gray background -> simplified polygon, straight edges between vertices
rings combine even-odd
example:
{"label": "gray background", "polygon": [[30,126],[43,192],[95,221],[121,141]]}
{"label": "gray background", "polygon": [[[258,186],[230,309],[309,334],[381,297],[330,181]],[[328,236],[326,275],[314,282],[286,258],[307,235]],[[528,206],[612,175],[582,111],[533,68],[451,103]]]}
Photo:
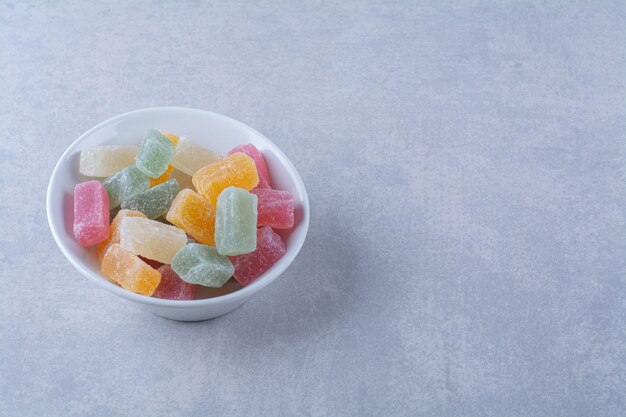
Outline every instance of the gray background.
{"label": "gray background", "polygon": [[[165,2],[35,3],[15,2],[0,5],[0,169],[2,229],[0,235],[0,416],[207,416],[626,416],[626,230],[625,225],[626,9],[625,2],[366,2],[319,3],[275,2],[212,4]],[[293,267],[265,291],[233,313],[213,321],[191,324],[173,322],[151,315],[98,288],[76,273],[56,248],[46,223],[44,201],[48,178],[58,157],[77,136],[102,120],[126,111],[157,105],[180,105],[222,112],[257,128],[282,148],[298,168],[310,193],[312,216],[309,237]]]}

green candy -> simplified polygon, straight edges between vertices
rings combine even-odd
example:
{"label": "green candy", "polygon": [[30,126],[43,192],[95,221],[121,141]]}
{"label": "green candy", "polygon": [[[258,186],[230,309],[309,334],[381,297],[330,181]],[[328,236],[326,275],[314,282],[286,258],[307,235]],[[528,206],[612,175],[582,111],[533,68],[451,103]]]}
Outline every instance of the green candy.
{"label": "green candy", "polygon": [[258,200],[257,196],[240,188],[234,187],[228,187],[221,192],[218,198],[216,209],[215,238],[217,252],[222,255],[233,256],[253,252],[256,248],[257,224],[257,208]]}
{"label": "green candy", "polygon": [[120,203],[148,189],[150,184],[150,180],[149,177],[134,166],[129,166],[117,172],[103,182],[103,184],[108,194],[110,210],[120,205]]}
{"label": "green candy", "polygon": [[218,254],[215,248],[206,245],[194,243],[189,243],[177,253],[172,261],[171,268],[185,281],[192,284],[199,284],[204,286],[217,288],[222,287],[234,273],[234,268],[228,257]]}
{"label": "green candy", "polygon": [[136,156],[136,166],[143,172],[150,177],[157,178],[163,174],[167,168],[170,161],[174,153],[174,147],[170,140],[158,131],[154,129],[149,129],[144,136]]}
{"label": "green candy", "polygon": [[124,209],[134,210],[143,212],[149,219],[154,219],[166,214],[179,190],[178,180],[172,179],[147,190],[129,199],[123,201],[121,207]]}

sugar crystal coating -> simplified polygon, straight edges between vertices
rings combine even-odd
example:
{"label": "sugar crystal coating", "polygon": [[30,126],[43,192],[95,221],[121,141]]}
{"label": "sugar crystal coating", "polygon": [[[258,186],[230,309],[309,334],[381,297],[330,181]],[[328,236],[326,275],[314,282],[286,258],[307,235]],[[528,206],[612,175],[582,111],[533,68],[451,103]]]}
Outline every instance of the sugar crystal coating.
{"label": "sugar crystal coating", "polygon": [[215,208],[198,194],[193,191],[188,189],[184,189],[178,193],[171,206],[166,216],[167,221],[177,226],[193,237],[198,242],[212,246],[215,245],[214,233],[215,227]]}
{"label": "sugar crystal coating", "polygon": [[290,192],[268,189],[262,189],[256,188],[250,192],[254,194],[258,197],[258,218],[257,227],[269,226],[276,229],[288,229],[294,226],[294,202],[293,197]]}
{"label": "sugar crystal coating", "polygon": [[254,145],[250,144],[246,144],[237,146],[230,151],[229,150],[228,156],[238,152],[247,155],[252,158],[255,163],[257,170],[259,178],[259,182],[256,188],[261,189],[271,188],[270,181],[266,164],[265,160],[262,154]]}
{"label": "sugar crystal coating", "polygon": [[[174,171],[174,167],[170,164],[169,164],[163,174],[157,178],[150,178],[150,188],[154,187],[165,182],[169,180],[173,171]],[[178,136],[171,134],[172,133],[161,132],[164,136],[170,140],[175,147],[178,142]]]}
{"label": "sugar crystal coating", "polygon": [[234,277],[242,286],[246,286],[263,274],[266,271],[284,255],[286,251],[286,247],[284,242],[281,237],[268,226],[257,230],[257,249],[253,252],[238,256],[230,257],[235,269]]}
{"label": "sugar crystal coating", "polygon": [[195,299],[197,285],[186,283],[188,282],[183,281],[169,265],[163,265],[158,268],[158,270],[161,274],[161,281],[152,296],[156,298],[179,300],[191,300]]}
{"label": "sugar crystal coating", "polygon": [[158,178],[165,172],[174,153],[174,147],[172,143],[168,138],[158,131],[154,129],[149,129],[144,136],[143,140],[140,145],[136,158],[136,167],[151,178]]}
{"label": "sugar crystal coating", "polygon": [[109,197],[110,207],[112,209],[120,205],[120,203],[148,189],[149,185],[149,177],[134,166],[129,166],[114,174],[103,182],[103,184],[107,191]]}
{"label": "sugar crystal coating", "polygon": [[104,241],[99,243],[97,247],[97,252],[99,260],[102,261],[104,255],[109,247],[115,243],[119,243],[120,239],[119,234],[119,224],[122,218],[127,217],[141,217],[146,218],[145,214],[138,211],[128,210],[119,210],[113,219],[110,225],[110,234],[108,238]]}
{"label": "sugar crystal coating", "polygon": [[147,190],[132,197],[122,202],[121,209],[127,209],[141,211],[151,220],[166,214],[169,209],[171,204],[179,190],[178,183],[174,178]]}
{"label": "sugar crystal coating", "polygon": [[209,149],[202,147],[186,137],[180,137],[173,157],[171,163],[175,168],[189,175],[193,175],[200,169],[205,166],[218,161],[224,157]]}
{"label": "sugar crystal coating", "polygon": [[101,269],[105,276],[117,283],[123,288],[143,295],[150,296],[158,286],[162,275],[156,270],[148,265],[139,258],[130,252],[122,248],[119,244],[115,243],[108,248],[102,260]]}
{"label": "sugar crystal coating", "polygon": [[256,249],[257,213],[257,196],[245,190],[234,187],[227,187],[219,196],[216,208],[215,235],[216,248],[219,253],[223,255],[239,255],[251,252]]}
{"label": "sugar crystal coating", "polygon": [[93,180],[77,184],[74,189],[74,214],[73,231],[75,239],[83,246],[92,246],[107,239],[110,231],[109,220],[109,201],[107,193],[100,181]]}
{"label": "sugar crystal coating", "polygon": [[130,145],[109,145],[107,146],[101,146],[82,150],[80,154],[79,165],[79,170],[80,174],[91,177],[108,177],[124,168],[134,164],[138,146]]}
{"label": "sugar crystal coating", "polygon": [[257,186],[259,179],[254,161],[248,156],[241,153],[236,153],[227,157],[222,160],[206,166],[201,169],[194,174],[192,180],[197,191],[208,201],[215,206],[219,195],[223,190],[231,186],[240,188],[248,191]]}
{"label": "sugar crystal coating", "polygon": [[194,243],[189,243],[177,253],[173,260],[171,265],[173,270],[185,281],[192,284],[198,284],[209,287],[221,287],[233,275],[234,269],[230,260],[225,256],[218,254],[215,248],[205,245]]}
{"label": "sugar crystal coating", "polygon": [[186,245],[187,239],[185,232],[175,227],[153,220],[137,217],[123,217],[119,223],[120,244],[123,248],[135,254],[167,264],[171,264],[172,260],[178,251]]}

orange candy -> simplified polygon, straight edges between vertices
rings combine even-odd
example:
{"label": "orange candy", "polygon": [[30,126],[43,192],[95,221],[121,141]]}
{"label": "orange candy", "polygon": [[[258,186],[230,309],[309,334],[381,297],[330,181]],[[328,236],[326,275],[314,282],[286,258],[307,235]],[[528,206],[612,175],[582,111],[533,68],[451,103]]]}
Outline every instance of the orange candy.
{"label": "orange candy", "polygon": [[159,271],[151,267],[137,256],[122,248],[118,243],[114,243],[107,250],[103,258],[101,266],[102,271],[108,278],[117,283],[123,288],[147,296],[151,296],[159,284],[161,279],[161,275]]}
{"label": "orange candy", "polygon": [[196,240],[201,243],[211,246],[215,245],[214,235],[215,221],[215,208],[194,191],[187,189],[182,189],[174,200],[166,216],[166,220],[178,227],[182,229]]}
{"label": "orange candy", "polygon": [[[150,178],[150,188],[165,182],[169,179],[171,174],[174,169],[173,165],[168,165],[167,169],[162,175],[157,178]],[[178,143],[179,137],[170,133],[164,132],[160,132],[165,136],[171,141],[175,147]]]}
{"label": "orange candy", "polygon": [[119,224],[122,218],[127,217],[141,217],[146,218],[145,214],[139,211],[129,210],[120,210],[115,217],[111,223],[110,228],[110,234],[108,239],[98,244],[97,248],[97,252],[99,260],[102,261],[108,248],[112,245],[120,242]]}
{"label": "orange candy", "polygon": [[255,163],[252,158],[242,153],[235,153],[219,161],[208,165],[202,168],[195,173],[192,178],[193,185],[204,198],[215,207],[219,194],[226,188],[232,186],[249,191],[258,185],[259,179]]}

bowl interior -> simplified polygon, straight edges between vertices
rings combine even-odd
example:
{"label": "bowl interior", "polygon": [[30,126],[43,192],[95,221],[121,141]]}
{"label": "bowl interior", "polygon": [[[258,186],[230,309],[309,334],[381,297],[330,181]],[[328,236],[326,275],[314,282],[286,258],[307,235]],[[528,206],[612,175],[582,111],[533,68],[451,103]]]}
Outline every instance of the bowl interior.
{"label": "bowl interior", "polygon": [[[57,243],[67,258],[80,272],[108,289],[128,298],[142,298],[151,303],[185,303],[181,301],[161,300],[143,296],[121,289],[107,280],[101,273],[95,249],[82,247],[73,238],[73,189],[77,183],[90,179],[82,176],[78,172],[80,150],[96,146],[122,144],[139,144],[146,130],[152,128],[188,137],[198,143],[225,155],[232,147],[251,142],[264,154],[273,188],[288,191],[294,196],[295,208],[295,225],[292,229],[278,232],[286,241],[287,253],[275,264],[252,284],[237,292],[252,292],[267,284],[284,270],[293,260],[303,244],[308,227],[308,198],[302,180],[289,160],[277,147],[261,134],[241,122],[212,112],[192,109],[167,107],[141,110],[119,115],[96,126],[78,138],[60,158],[50,180],[47,199],[48,217],[51,229]],[[210,302],[228,295],[210,299],[189,301],[187,303]]]}

